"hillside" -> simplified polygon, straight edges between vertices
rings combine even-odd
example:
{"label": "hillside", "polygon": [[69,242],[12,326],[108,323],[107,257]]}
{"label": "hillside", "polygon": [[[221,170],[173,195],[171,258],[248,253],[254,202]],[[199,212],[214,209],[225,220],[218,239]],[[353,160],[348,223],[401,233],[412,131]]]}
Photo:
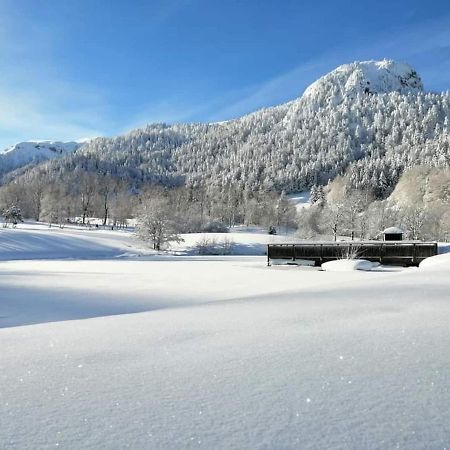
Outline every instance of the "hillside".
{"label": "hillside", "polygon": [[68,142],[46,141],[30,141],[18,143],[0,152],[0,176],[4,174],[28,165],[41,163],[41,162],[58,158],[68,154],[72,153],[83,144],[79,142]]}
{"label": "hillside", "polygon": [[292,192],[304,190],[316,183],[323,183],[347,171],[354,187],[369,187],[379,196],[384,196],[392,190],[404,169],[417,164],[444,166],[450,161],[449,136],[450,94],[424,93],[420,76],[408,65],[385,60],[380,62],[370,61],[343,65],[312,84],[300,98],[286,104],[258,111],[238,119],[216,124],[153,124],[119,137],[94,139],[67,158],[47,164],[46,170],[63,178],[64,174],[77,168],[105,172],[129,181],[136,186],[148,182],[171,186],[183,184],[217,186],[221,188],[232,185],[245,190],[284,190]]}

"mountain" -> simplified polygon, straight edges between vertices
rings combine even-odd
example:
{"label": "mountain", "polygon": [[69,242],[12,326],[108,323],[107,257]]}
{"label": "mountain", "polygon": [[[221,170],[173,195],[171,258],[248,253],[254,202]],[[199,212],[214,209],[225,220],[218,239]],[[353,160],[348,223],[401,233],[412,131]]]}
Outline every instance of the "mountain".
{"label": "mountain", "polygon": [[438,166],[450,166],[450,93],[425,93],[420,76],[410,66],[392,61],[384,60],[351,63],[340,67],[321,78],[310,86],[301,97],[286,104],[261,110],[237,119],[215,124],[153,124],[114,138],[97,138],[87,143],[71,155],[41,165],[40,170],[64,180],[65,174],[78,170],[105,173],[129,182],[135,188],[144,183],[155,183],[170,187],[182,184],[190,186],[212,186],[224,191],[230,188],[252,192],[262,189],[292,192],[305,190],[314,184],[324,184],[338,175],[346,174],[352,187],[372,189],[378,196],[387,196],[397,182],[404,169],[419,164]]}
{"label": "mountain", "polygon": [[17,169],[30,164],[36,164],[72,153],[83,144],[80,142],[68,142],[46,141],[30,141],[26,142],[21,142],[14,145],[7,149],[0,151],[0,175]]}
{"label": "mountain", "polygon": [[372,94],[386,94],[394,92],[405,94],[411,93],[416,94],[424,91],[421,79],[415,70],[407,64],[397,62],[390,60],[384,60],[382,61],[375,61],[355,62],[351,64],[346,64],[339,67],[315,82],[306,89],[302,98],[315,102],[322,102],[326,101],[336,103],[343,101],[344,98],[354,98],[359,95]]}

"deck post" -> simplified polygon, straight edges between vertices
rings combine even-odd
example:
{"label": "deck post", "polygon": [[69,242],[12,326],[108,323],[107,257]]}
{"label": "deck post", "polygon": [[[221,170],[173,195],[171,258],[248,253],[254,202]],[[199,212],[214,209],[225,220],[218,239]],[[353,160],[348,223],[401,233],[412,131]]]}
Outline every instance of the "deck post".
{"label": "deck post", "polygon": [[269,249],[270,245],[268,243],[267,248],[267,265],[269,268],[270,264]]}
{"label": "deck post", "polygon": [[295,244],[292,245],[293,255],[293,260],[295,263],[296,258],[295,253]]}

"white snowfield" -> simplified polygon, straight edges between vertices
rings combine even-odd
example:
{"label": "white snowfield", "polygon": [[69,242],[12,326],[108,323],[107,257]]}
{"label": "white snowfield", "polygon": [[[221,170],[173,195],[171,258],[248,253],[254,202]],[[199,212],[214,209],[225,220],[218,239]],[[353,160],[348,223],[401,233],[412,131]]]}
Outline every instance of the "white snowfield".
{"label": "white snowfield", "polygon": [[[444,254],[429,260],[428,267],[388,273],[355,271],[335,273],[295,267],[266,267],[264,256],[211,257],[143,255],[142,248],[128,233],[68,229],[57,232],[38,226],[0,231],[0,241],[15,245],[16,261],[11,257],[13,249],[0,245],[0,384],[0,449],[45,449],[58,447],[72,449],[392,449],[442,449],[450,447],[450,384],[450,256]],[[68,259],[54,247],[43,261],[37,259],[42,250],[37,241],[65,243],[67,255],[73,251],[74,259]]]}

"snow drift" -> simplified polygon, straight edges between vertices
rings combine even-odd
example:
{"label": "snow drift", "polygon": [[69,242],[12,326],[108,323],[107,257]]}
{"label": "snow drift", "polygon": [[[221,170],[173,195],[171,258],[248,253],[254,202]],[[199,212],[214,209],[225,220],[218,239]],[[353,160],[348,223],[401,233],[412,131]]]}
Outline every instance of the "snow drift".
{"label": "snow drift", "polygon": [[419,268],[424,269],[438,269],[450,270],[450,252],[442,254],[427,258],[419,264]]}
{"label": "snow drift", "polygon": [[322,269],[329,272],[341,272],[358,270],[365,271],[370,271],[377,265],[369,261],[361,259],[342,259],[326,262],[321,265]]}

